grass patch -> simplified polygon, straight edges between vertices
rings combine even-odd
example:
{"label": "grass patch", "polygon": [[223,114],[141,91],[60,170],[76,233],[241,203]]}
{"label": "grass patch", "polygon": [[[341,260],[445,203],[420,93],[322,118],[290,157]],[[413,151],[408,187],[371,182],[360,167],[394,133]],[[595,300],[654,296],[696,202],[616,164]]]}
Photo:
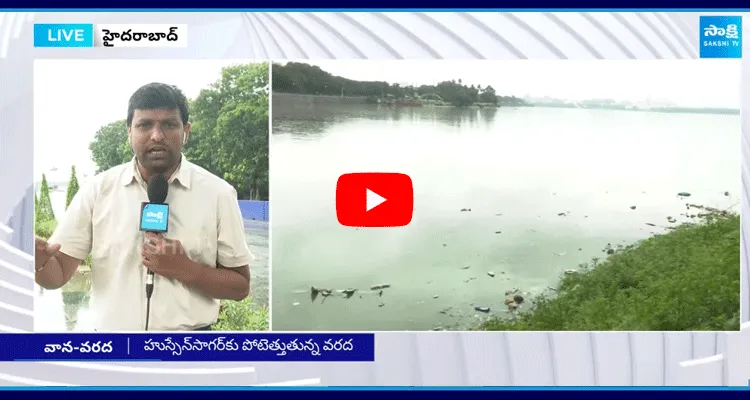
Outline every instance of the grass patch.
{"label": "grass patch", "polygon": [[[708,209],[707,213],[697,215],[700,222],[682,224],[666,234],[658,235],[619,250],[601,262],[595,260],[588,264],[580,266],[579,273],[563,276],[554,295],[541,295],[532,300],[533,308],[517,313],[515,320],[496,316],[481,324],[478,330],[555,331],[638,331],[706,331],[739,330],[740,316],[740,216],[726,211]],[[691,206],[705,211],[704,207]]]}
{"label": "grass patch", "polygon": [[56,227],[57,223],[56,219],[49,219],[51,220],[36,221],[35,226],[35,234],[41,238],[47,240],[53,233]]}
{"label": "grass patch", "polygon": [[258,306],[253,303],[251,297],[241,301],[222,301],[219,318],[216,324],[214,324],[212,329],[218,331],[269,331],[269,315],[268,308],[263,306]]}

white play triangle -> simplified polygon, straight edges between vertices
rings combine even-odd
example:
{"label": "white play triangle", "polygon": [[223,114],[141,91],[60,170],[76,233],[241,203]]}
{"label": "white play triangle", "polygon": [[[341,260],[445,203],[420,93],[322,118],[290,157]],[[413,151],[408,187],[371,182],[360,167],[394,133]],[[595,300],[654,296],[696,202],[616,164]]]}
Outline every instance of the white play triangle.
{"label": "white play triangle", "polygon": [[368,212],[379,205],[385,202],[386,199],[369,189],[366,189],[366,212]]}

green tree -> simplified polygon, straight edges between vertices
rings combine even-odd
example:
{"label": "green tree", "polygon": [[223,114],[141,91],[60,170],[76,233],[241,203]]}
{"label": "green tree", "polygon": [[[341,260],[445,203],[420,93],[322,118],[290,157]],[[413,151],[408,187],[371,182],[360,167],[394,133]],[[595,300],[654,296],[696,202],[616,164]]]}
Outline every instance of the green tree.
{"label": "green tree", "polygon": [[192,133],[185,152],[189,159],[221,177],[236,188],[240,199],[268,200],[268,75],[268,63],[231,66],[223,69],[221,78],[209,88],[202,91],[192,104]]}
{"label": "green tree", "polygon": [[89,146],[93,160],[97,166],[97,172],[101,172],[131,160],[133,156],[132,152],[128,144],[126,122],[125,120],[119,120],[106,125],[100,128],[96,133],[93,140]]}
{"label": "green tree", "polygon": [[67,186],[66,201],[65,208],[67,209],[79,189],[79,185],[76,173],[75,166],[71,166],[71,176]]}
{"label": "green tree", "polygon": [[492,86],[489,85],[483,89],[479,89],[482,91],[479,95],[479,101],[485,103],[498,104],[498,98],[494,89]]}
{"label": "green tree", "polygon": [[37,223],[41,223],[52,220],[55,220],[55,217],[51,202],[50,195],[50,191],[47,180],[45,174],[43,174],[42,179],[37,206],[35,214],[35,218]]}

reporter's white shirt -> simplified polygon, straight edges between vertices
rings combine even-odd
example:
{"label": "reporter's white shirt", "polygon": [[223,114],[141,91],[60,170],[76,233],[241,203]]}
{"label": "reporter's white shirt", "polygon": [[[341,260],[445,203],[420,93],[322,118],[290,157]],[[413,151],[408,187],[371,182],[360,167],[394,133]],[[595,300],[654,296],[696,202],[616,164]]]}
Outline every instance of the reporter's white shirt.
{"label": "reporter's white shirt", "polygon": [[[49,242],[60,244],[62,253],[81,260],[92,254],[90,307],[94,320],[94,329],[98,331],[142,331],[145,327],[146,299],[145,292],[146,270],[141,261],[141,249],[145,234],[139,230],[141,204],[148,201],[146,183],[137,170],[134,157],[131,162],[114,167],[93,177],[83,184],[61,219]],[[169,213],[167,238],[179,240],[190,259],[213,268],[218,264],[231,269],[250,264],[253,259],[246,243],[244,227],[235,189],[225,181],[187,160],[183,155],[180,167],[170,178],[168,195]],[[219,302],[175,280],[156,275],[149,319],[149,330],[192,330],[216,323],[219,311]]]}

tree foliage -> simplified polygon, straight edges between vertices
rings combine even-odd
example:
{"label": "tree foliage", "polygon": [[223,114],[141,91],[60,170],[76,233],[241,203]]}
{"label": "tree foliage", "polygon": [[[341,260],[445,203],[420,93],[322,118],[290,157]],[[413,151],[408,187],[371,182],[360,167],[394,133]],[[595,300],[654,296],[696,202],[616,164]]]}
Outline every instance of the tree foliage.
{"label": "tree foliage", "polygon": [[36,206],[35,215],[35,219],[37,224],[46,222],[47,221],[55,220],[54,210],[53,209],[50,196],[50,191],[46,176],[47,175],[43,174]]}
{"label": "tree foliage", "polygon": [[75,166],[71,166],[71,176],[67,186],[65,209],[67,209],[79,189],[79,183],[77,178]]}
{"label": "tree foliage", "polygon": [[391,84],[380,81],[357,81],[333,75],[323,70],[319,67],[303,63],[290,62],[285,65],[274,64],[272,71],[273,92],[317,95],[350,96],[358,96],[374,98],[383,98],[390,97],[398,99],[412,98],[435,99],[456,107],[469,106],[476,103],[482,103],[503,106],[524,106],[529,105],[523,100],[513,96],[498,96],[495,88],[489,85],[483,87],[479,85],[464,85],[461,80],[444,81],[434,85],[405,86],[395,83]]}
{"label": "tree foliage", "polygon": [[97,173],[105,171],[113,167],[129,161],[134,156],[128,142],[128,137],[126,125],[126,119],[116,121],[112,122],[100,128],[95,134],[94,139],[89,146],[93,160],[97,166]]}
{"label": "tree foliage", "polygon": [[[236,188],[239,199],[268,200],[268,136],[269,132],[268,113],[268,63],[236,65],[224,68],[220,79],[202,91],[190,104],[191,135],[183,151],[189,160],[222,178]],[[104,126],[97,132],[90,146],[92,157],[100,172],[130,160],[134,156],[127,142],[127,132],[125,120],[119,120]]]}

